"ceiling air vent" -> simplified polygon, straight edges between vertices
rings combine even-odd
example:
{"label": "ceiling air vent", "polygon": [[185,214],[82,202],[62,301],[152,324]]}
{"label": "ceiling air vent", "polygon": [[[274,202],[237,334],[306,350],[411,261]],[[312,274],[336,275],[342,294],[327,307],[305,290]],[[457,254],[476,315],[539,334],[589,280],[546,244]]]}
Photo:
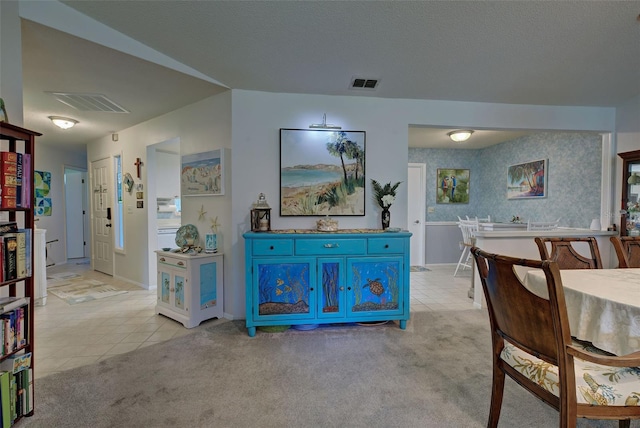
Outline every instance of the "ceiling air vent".
{"label": "ceiling air vent", "polygon": [[372,89],[370,90],[376,89],[379,81],[378,79],[356,78],[358,77],[352,79],[350,88],[353,89]]}
{"label": "ceiling air vent", "polygon": [[47,92],[50,94],[57,100],[75,109],[82,111],[121,113],[128,113],[130,112],[105,96],[100,94],[65,93],[55,92]]}

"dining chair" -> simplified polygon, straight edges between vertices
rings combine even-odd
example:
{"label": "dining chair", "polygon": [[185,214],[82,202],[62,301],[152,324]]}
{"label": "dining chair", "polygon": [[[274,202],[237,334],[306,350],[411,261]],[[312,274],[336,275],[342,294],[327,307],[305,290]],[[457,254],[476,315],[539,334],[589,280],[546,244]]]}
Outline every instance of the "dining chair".
{"label": "dining chair", "polygon": [[[534,239],[539,249],[541,260],[551,260],[557,262],[560,269],[602,269],[603,267],[597,243],[594,237],[535,237]],[[591,256],[590,258],[583,256],[576,251],[573,244],[578,244],[583,243],[588,244]],[[551,247],[551,252],[548,251],[547,242]]]}
{"label": "dining chair", "polygon": [[[549,260],[542,261],[522,259],[487,253],[474,246],[471,250],[477,266],[487,304],[491,332],[493,369],[491,402],[488,423],[489,428],[497,427],[503,400],[505,374],[532,394],[559,411],[559,426],[574,428],[579,418],[618,420],[620,428],[629,428],[631,419],[640,419],[640,352],[622,356],[614,356],[598,349],[572,341],[559,267],[557,263]],[[527,289],[518,276],[516,266],[533,269],[541,269],[546,277],[548,298],[540,297]]]}
{"label": "dining chair", "polygon": [[615,250],[619,262],[618,267],[621,268],[640,268],[640,236],[611,236],[610,240]]}
{"label": "dining chair", "polygon": [[556,221],[544,222],[534,222],[530,220],[528,220],[527,225],[527,229],[528,231],[533,230],[553,230],[558,228],[558,224],[559,224],[560,219],[559,217]]}
{"label": "dining chair", "polygon": [[467,268],[472,268],[472,258],[470,250],[474,243],[476,233],[479,229],[479,224],[477,220],[467,220],[459,219],[458,225],[461,230],[463,239],[460,243],[462,250],[462,252],[454,272],[454,277],[456,276],[461,266],[463,271]]}

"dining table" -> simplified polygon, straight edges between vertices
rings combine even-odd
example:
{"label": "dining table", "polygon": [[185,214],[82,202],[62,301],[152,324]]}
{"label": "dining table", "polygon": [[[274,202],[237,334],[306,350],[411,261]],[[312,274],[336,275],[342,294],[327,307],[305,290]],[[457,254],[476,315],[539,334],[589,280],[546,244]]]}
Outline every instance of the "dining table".
{"label": "dining table", "polygon": [[[590,342],[596,347],[616,355],[625,355],[640,350],[640,268],[628,269],[577,269],[561,270],[560,275],[564,291],[571,335],[580,340]],[[548,298],[546,278],[541,270],[529,270],[524,275],[523,284],[533,293],[544,298]]]}

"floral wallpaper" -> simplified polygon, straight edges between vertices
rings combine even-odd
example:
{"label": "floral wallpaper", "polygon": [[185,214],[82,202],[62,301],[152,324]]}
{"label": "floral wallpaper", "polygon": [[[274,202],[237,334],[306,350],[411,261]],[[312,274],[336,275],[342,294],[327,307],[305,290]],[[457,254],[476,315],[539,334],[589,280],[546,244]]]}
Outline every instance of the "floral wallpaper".
{"label": "floral wallpaper", "polygon": [[[434,213],[427,213],[427,221],[455,221],[460,217],[490,217],[496,221],[510,221],[513,216],[540,221],[550,221],[560,218],[560,226],[588,228],[592,219],[600,217],[601,161],[602,151],[601,136],[595,133],[577,132],[541,132],[479,150],[431,149],[409,148],[409,163],[425,163],[427,167],[427,206],[434,208]],[[547,159],[547,197],[540,199],[507,199],[507,170],[508,166],[541,159]],[[436,204],[437,168],[458,169],[470,169],[469,204]]]}

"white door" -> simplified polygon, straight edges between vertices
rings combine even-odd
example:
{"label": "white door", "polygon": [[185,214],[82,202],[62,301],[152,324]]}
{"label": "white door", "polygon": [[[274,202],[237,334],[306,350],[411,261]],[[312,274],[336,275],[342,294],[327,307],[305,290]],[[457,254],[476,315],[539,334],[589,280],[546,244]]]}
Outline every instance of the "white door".
{"label": "white door", "polygon": [[111,190],[110,173],[109,175],[110,162],[108,158],[97,161],[91,163],[92,189],[92,196],[93,252],[92,256],[94,269],[113,276],[113,245],[111,217],[111,203],[113,196]]}
{"label": "white door", "polygon": [[85,244],[84,233],[84,209],[83,204],[84,180],[82,171],[65,167],[65,200],[67,259],[80,258],[84,257],[85,252],[84,249]]}
{"label": "white door", "polygon": [[408,230],[413,234],[410,241],[410,264],[413,266],[420,266],[424,265],[425,257],[425,220],[426,198],[426,165],[422,164],[410,163],[408,169],[408,207],[407,211],[408,215]]}

